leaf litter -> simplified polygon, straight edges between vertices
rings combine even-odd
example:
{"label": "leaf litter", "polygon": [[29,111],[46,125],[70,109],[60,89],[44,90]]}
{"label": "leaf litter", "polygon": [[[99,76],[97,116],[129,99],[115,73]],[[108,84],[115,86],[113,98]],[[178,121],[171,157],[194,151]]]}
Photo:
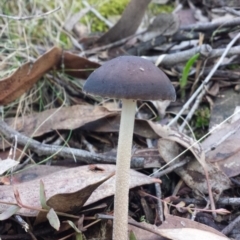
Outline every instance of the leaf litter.
{"label": "leaf litter", "polygon": [[[23,208],[19,210],[18,214],[26,216],[36,216],[38,212],[33,208],[41,208],[40,199],[40,179],[44,183],[44,187],[48,205],[54,208],[58,211],[70,211],[70,208],[75,208],[72,204],[77,202],[80,206],[78,207],[86,206],[114,194],[114,178],[112,175],[115,171],[115,165],[93,165],[76,167],[62,170],[63,169],[57,169],[58,171],[49,175],[40,177],[31,170],[29,174],[31,175],[35,175],[35,178],[25,182],[21,183],[21,178],[27,178],[26,173],[20,173],[12,178],[14,185],[2,186],[1,191],[1,200],[0,211],[5,211],[9,206],[6,204],[17,204],[13,192],[13,188],[17,189],[21,198],[23,203],[34,209],[29,209]],[[135,170],[131,170],[131,188],[161,181],[137,172]],[[107,181],[106,181],[109,176],[112,177]],[[75,204],[76,210],[79,210]],[[103,180],[107,182],[102,183]],[[97,189],[94,193],[95,187]]]}
{"label": "leaf litter", "polygon": [[[77,40],[72,32],[67,35],[75,48],[74,51],[67,51],[57,47],[34,47],[34,54],[37,58],[28,57],[16,70],[7,71],[8,65],[6,56],[1,56],[4,60],[0,70],[13,73],[0,81],[0,103],[5,106],[1,110],[5,122],[19,133],[13,132],[1,139],[2,159],[1,175],[16,165],[21,166],[26,159],[37,162],[44,160],[49,155],[23,144],[15,137],[28,136],[27,141],[38,141],[39,150],[48,141],[54,149],[60,141],[65,143],[66,133],[73,132],[67,147],[74,153],[75,148],[88,150],[89,165],[70,168],[48,166],[44,168],[35,166],[16,174],[2,177],[0,215],[2,221],[17,213],[23,216],[35,216],[39,223],[45,221],[46,215],[38,212],[42,207],[40,197],[40,180],[43,181],[46,204],[53,208],[48,212],[49,223],[56,229],[61,229],[63,223],[58,212],[74,214],[84,208],[102,201],[106,201],[114,192],[114,179],[115,165],[97,165],[95,156],[102,156],[97,160],[104,163],[107,158],[115,159],[119,121],[120,103],[115,101],[116,108],[112,110],[104,106],[113,101],[85,96],[81,91],[83,82],[93,70],[101,66],[100,62],[122,54],[145,55],[148,59],[161,67],[171,77],[179,97],[184,90],[183,102],[191,97],[188,93],[193,81],[192,92],[208,73],[214,63],[214,58],[222,56],[226,47],[224,41],[228,43],[237,36],[229,27],[235,27],[240,21],[234,14],[234,6],[224,10],[233,14],[229,19],[223,21],[220,13],[213,7],[219,7],[216,0],[208,5],[201,3],[199,8],[191,2],[185,3],[185,9],[177,12],[178,17],[183,20],[179,23],[173,14],[159,15],[154,20],[149,22],[135,34],[137,28],[141,22],[146,9],[141,7],[141,14],[134,18],[134,12],[138,12],[139,6],[133,7],[138,1],[132,0],[117,24],[95,41],[89,35]],[[188,136],[189,132],[185,129],[184,133],[175,129],[160,125],[154,117],[160,115],[163,123],[171,118],[167,113],[165,108],[161,109],[162,103],[152,102],[147,106],[138,105],[138,116],[142,119],[136,119],[132,162],[140,163],[137,168],[145,174],[131,169],[131,202],[130,206],[134,219],[139,220],[145,213],[143,203],[148,205],[146,209],[155,212],[155,224],[163,224],[159,227],[148,223],[148,230],[155,231],[156,235],[146,235],[149,239],[161,239],[165,237],[172,239],[201,239],[229,239],[220,233],[221,228],[211,229],[207,226],[191,220],[195,218],[194,209],[197,215],[204,211],[210,215],[211,211],[208,206],[208,198],[212,193],[211,206],[214,200],[217,204],[216,213],[227,212],[226,207],[234,213],[238,212],[230,205],[218,206],[218,202],[232,196],[230,178],[238,177],[240,168],[238,163],[239,119],[216,129],[210,136],[200,143]],[[237,45],[229,50],[221,70],[216,70],[210,83],[206,83],[205,100],[200,95],[195,101],[214,107],[214,101],[225,87],[238,85],[239,74],[235,57],[240,53]],[[157,205],[155,198],[144,197],[144,201],[137,201],[139,195],[133,188],[140,187],[147,192],[154,193],[145,185],[161,182],[147,176],[152,173],[152,168],[160,168],[164,176],[168,176],[172,182],[185,181],[173,191],[169,191],[166,179],[161,177],[164,182],[160,187],[164,192],[158,198],[165,202],[167,196],[171,200],[171,209],[164,203],[164,222],[159,221],[160,212],[156,213]],[[192,65],[186,76],[184,86],[180,89],[179,82],[188,60],[197,55],[201,56]],[[59,23],[59,15],[55,12],[46,26],[49,33],[53,33],[51,24],[57,19],[57,26],[65,26]],[[177,104],[165,105],[172,112],[177,114],[183,103],[177,100]],[[11,143],[16,146],[14,159],[7,158]],[[78,20],[68,30],[80,35]],[[61,154],[56,158],[50,157],[52,162],[70,161]],[[170,35],[164,30],[160,32],[159,19],[164,19],[165,30],[172,29]],[[143,235],[142,228],[134,228],[135,235],[139,240]],[[92,7],[88,7],[76,17],[85,18]],[[230,214],[219,221],[227,227],[226,221],[231,221]],[[164,162],[168,163],[173,159],[178,159],[167,166],[166,173],[163,169]],[[204,15],[206,10],[212,18],[219,21],[212,22]],[[222,41],[224,48],[216,48],[215,41]],[[187,158],[188,162],[185,166],[175,167]],[[150,139],[153,143],[152,149],[145,146]],[[194,202],[188,207],[180,207],[189,201]],[[64,1],[60,3],[64,12],[67,3]],[[55,43],[54,34],[49,34],[49,39]],[[132,28],[125,28],[129,21],[133,22]],[[25,22],[21,22],[20,28],[27,28]],[[65,95],[63,100],[60,95],[60,90]],[[149,1],[143,1],[147,8]],[[26,12],[30,8],[22,7]],[[21,52],[20,57],[27,56]],[[184,151],[184,155],[177,156]],[[150,220],[146,214],[146,221]],[[58,43],[63,41],[57,38]],[[35,21],[29,21],[30,25]],[[41,79],[45,79],[44,85]],[[192,111],[186,110],[186,114]],[[212,221],[216,220],[214,215]],[[211,35],[212,30],[215,35]]]}

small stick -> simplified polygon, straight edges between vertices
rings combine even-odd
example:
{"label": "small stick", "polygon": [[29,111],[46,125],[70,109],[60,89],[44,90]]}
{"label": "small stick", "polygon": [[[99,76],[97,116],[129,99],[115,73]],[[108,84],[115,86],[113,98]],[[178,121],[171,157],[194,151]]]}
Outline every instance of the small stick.
{"label": "small stick", "polygon": [[[210,80],[214,73],[220,65],[230,49],[231,49],[232,46],[237,40],[240,36],[240,32],[239,35],[238,33],[227,46],[223,53],[221,57],[218,61],[205,79],[199,87],[194,93],[191,97],[185,104],[183,107],[176,116],[176,117],[169,122],[168,126],[170,126],[174,124],[179,118],[185,110],[189,108],[190,105],[197,96],[199,95],[199,97],[198,99],[199,101],[202,97],[200,94],[200,92],[205,93],[206,89],[205,91],[204,87]],[[189,120],[193,114],[191,110],[185,120]],[[197,105],[198,107],[198,102],[196,101],[197,103],[191,108],[194,109],[195,107],[195,110]],[[182,124],[184,124],[185,122]]]}
{"label": "small stick", "polygon": [[33,19],[42,18],[47,16],[55,12],[60,10],[61,9],[60,5],[59,7],[48,12],[42,14],[30,16],[22,17],[13,16],[5,15],[0,13],[0,17],[2,17],[15,20],[20,21],[25,20],[29,20]]}

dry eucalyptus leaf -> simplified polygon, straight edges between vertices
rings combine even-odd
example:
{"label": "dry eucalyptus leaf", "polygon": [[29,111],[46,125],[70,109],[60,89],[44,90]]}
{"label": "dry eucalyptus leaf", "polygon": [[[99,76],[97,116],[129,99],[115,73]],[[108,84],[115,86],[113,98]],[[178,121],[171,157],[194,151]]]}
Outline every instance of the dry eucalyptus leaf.
{"label": "dry eucalyptus leaf", "polygon": [[63,193],[57,194],[51,197],[47,200],[47,205],[51,207],[56,211],[65,212],[78,212],[83,206],[94,190],[107,180],[114,176],[114,173],[108,176],[102,180],[92,184],[87,185],[86,187],[78,191],[71,193]]}
{"label": "dry eucalyptus leaf", "polygon": [[134,233],[137,240],[147,240],[145,239],[150,240],[165,240],[167,239],[163,237],[158,235],[158,234],[153,233],[137,227],[132,225],[130,225],[128,226],[129,232],[131,229]]}
{"label": "dry eucalyptus leaf", "polygon": [[[42,182],[43,180],[46,197],[47,201],[53,196],[57,194],[62,194],[73,193],[81,190],[92,184],[98,183],[107,177],[111,174],[116,171],[116,165],[99,164],[95,164],[97,165],[84,166],[73,168],[68,169],[60,170],[54,173],[41,177]],[[21,199],[23,204],[37,208],[41,208],[40,199],[40,189],[39,179],[35,179],[33,180],[8,186],[6,185],[0,186],[1,192],[1,201],[8,203],[17,203],[14,194],[13,187],[17,190]],[[113,195],[115,191],[115,177],[113,177],[108,180],[99,186],[92,194],[85,204],[85,206],[98,201],[106,197]],[[130,188],[147,184],[155,183],[160,181],[160,180],[149,177],[134,170],[130,170],[130,180],[131,178]],[[38,211],[29,209],[21,208],[18,213],[19,214],[25,216],[37,216]],[[0,212],[5,211],[10,205],[4,204],[0,204]],[[47,167],[51,168],[50,166]]]}
{"label": "dry eucalyptus leaf", "polygon": [[70,130],[78,128],[90,122],[93,122],[100,119],[107,117],[114,116],[118,114],[118,112],[110,111],[105,108],[100,106],[82,105],[76,105],[68,107],[64,107],[57,109],[52,109],[37,113],[34,113],[30,115],[17,118],[13,118],[5,119],[6,123],[19,132],[27,136],[36,137],[55,130],[59,130],[63,129]]}
{"label": "dry eucalyptus leaf", "polygon": [[216,234],[210,232],[197,229],[193,228],[187,228],[177,229],[174,228],[170,229],[163,229],[159,230],[159,233],[160,235],[172,240],[193,240],[191,239],[198,240],[208,239],[215,240],[230,240],[230,239],[224,236],[220,236]]}
{"label": "dry eucalyptus leaf", "polygon": [[136,31],[141,22],[144,15],[146,9],[151,0],[131,0],[130,2],[124,11],[119,21],[107,32],[104,35],[98,39],[97,43],[100,44],[105,44],[114,42],[127,37],[133,35]]}
{"label": "dry eucalyptus leaf", "polygon": [[[142,229],[131,226],[129,228],[134,231],[135,235],[138,240],[146,240],[144,239],[153,240],[161,240],[165,239],[180,240],[203,240],[207,240],[211,239],[218,240],[229,240],[225,235],[218,231],[206,225],[193,221],[189,219],[179,217],[170,215],[165,215],[165,221],[158,228],[156,225],[152,225],[145,222],[140,223]],[[144,238],[146,234],[147,232],[150,237]]]}
{"label": "dry eucalyptus leaf", "polygon": [[217,129],[214,133],[204,140],[202,144],[203,148],[206,152],[206,161],[213,164],[229,177],[233,177],[240,174],[240,166],[239,161],[240,153],[239,149],[240,135],[240,120],[238,120],[233,123],[229,124],[224,124],[221,128]]}
{"label": "dry eucalyptus leaf", "polygon": [[159,124],[153,123],[150,121],[148,121],[150,125],[157,134],[165,139],[169,140],[174,141],[187,148],[186,149],[186,150],[190,150],[196,158],[199,163],[200,163],[204,170],[204,174],[206,178],[207,188],[208,186],[208,192],[211,204],[211,209],[214,215],[215,215],[215,205],[213,197],[212,189],[209,182],[209,177],[207,165],[205,159],[205,154],[200,144],[182,133],[175,131],[170,128],[166,126],[162,126]]}
{"label": "dry eucalyptus leaf", "polygon": [[[81,57],[80,57],[76,54],[64,51],[62,54],[62,59],[59,59],[59,61],[57,67],[58,70],[62,70],[66,73],[74,77],[83,79],[87,79],[91,72],[92,73],[96,68],[100,67],[100,64],[95,62],[93,62],[85,58]],[[62,64],[64,68],[62,69]]]}
{"label": "dry eucalyptus leaf", "polygon": [[0,160],[0,175],[1,175],[5,172],[9,170],[19,164],[19,162],[9,158],[8,159],[2,160]]}
{"label": "dry eucalyptus leaf", "polygon": [[[192,158],[191,160],[186,166],[178,168],[175,171],[184,181],[189,187],[195,191],[199,191],[199,192],[207,194],[208,190],[206,180],[204,169],[202,167],[199,162]],[[231,183],[226,175],[216,167],[212,164],[208,164],[207,167],[209,175],[209,180],[215,199],[218,199],[222,192],[227,189],[231,188]],[[158,148],[161,155],[165,162],[169,162],[181,153],[184,149],[174,142],[169,140],[163,139],[158,139]],[[177,159],[173,164],[180,161],[185,158],[185,154]]]}
{"label": "dry eucalyptus leaf", "polygon": [[29,62],[24,64],[20,67],[10,76],[0,80],[0,93],[1,91],[0,100],[0,104],[3,105],[7,104],[15,100],[32,87],[42,76],[53,68],[62,69],[62,66],[64,66],[64,71],[69,74],[81,78],[87,78],[92,71],[101,65],[90,61],[86,59],[70,53],[66,52],[59,48],[54,47],[41,56],[34,62]]}
{"label": "dry eucalyptus leaf", "polygon": [[[98,121],[92,122],[89,123],[83,126],[83,129],[94,132],[119,132],[120,121],[120,117],[118,114],[117,116],[111,117],[109,117],[107,121],[104,119],[99,119]],[[147,138],[157,138],[158,136],[149,125],[147,121],[145,120],[139,119],[135,119],[134,132],[134,134]]]}
{"label": "dry eucalyptus leaf", "polygon": [[16,70],[11,76],[1,79],[0,84],[0,93],[1,91],[0,100],[1,105],[7,104],[15,100],[32,87],[35,82],[36,82],[47,72],[58,62],[61,56],[61,51],[59,51],[59,48],[53,48],[37,59],[34,63],[30,62],[26,63]]}
{"label": "dry eucalyptus leaf", "polygon": [[202,166],[204,168],[206,167],[205,156],[204,152],[202,149],[201,145],[189,137],[185,135],[184,134],[174,130],[167,126],[164,126],[160,124],[154,123],[152,121],[148,121],[149,124],[155,132],[159,136],[165,139],[177,142],[178,143],[191,151],[198,161]]}

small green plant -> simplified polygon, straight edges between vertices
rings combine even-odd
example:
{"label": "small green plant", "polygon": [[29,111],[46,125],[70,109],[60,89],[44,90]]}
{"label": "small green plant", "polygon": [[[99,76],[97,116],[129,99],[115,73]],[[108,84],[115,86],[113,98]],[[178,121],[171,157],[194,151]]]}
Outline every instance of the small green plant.
{"label": "small green plant", "polygon": [[[129,0],[108,0],[100,2],[99,0],[90,0],[89,3],[90,5],[94,6],[94,7],[103,17],[108,18],[111,16],[121,16],[122,13],[126,7],[129,2]],[[99,21],[99,20],[94,13],[89,12],[83,19],[82,23],[90,23],[92,33],[93,32],[104,32],[108,30],[108,26],[102,21]]]}
{"label": "small green plant", "polygon": [[148,8],[150,11],[154,16],[159,14],[162,13],[171,13],[174,9],[174,4],[170,3],[162,5],[163,4],[158,4],[151,2],[148,7]]}
{"label": "small green plant", "polygon": [[148,222],[146,219],[145,215],[144,215],[140,217],[140,222]]}
{"label": "small green plant", "polygon": [[129,235],[129,239],[132,240],[137,240],[137,239],[133,231],[131,230]]}
{"label": "small green plant", "polygon": [[196,62],[200,55],[198,52],[197,54],[196,54],[189,59],[185,66],[183,70],[182,76],[179,82],[180,82],[181,98],[184,99],[185,95],[185,86],[186,88],[189,73],[194,63]]}
{"label": "small green plant", "polygon": [[210,111],[208,107],[204,107],[196,111],[196,118],[195,127],[197,128],[201,128],[208,127],[209,125],[210,115]]}

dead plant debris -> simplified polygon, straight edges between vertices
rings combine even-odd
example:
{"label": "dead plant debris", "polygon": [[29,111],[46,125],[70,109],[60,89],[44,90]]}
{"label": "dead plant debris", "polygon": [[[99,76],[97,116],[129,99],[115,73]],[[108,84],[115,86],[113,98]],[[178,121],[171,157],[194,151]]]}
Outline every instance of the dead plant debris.
{"label": "dead plant debris", "polygon": [[[0,239],[9,239],[112,239],[113,217],[114,210],[113,201],[115,190],[115,169],[117,142],[120,122],[121,100],[85,95],[82,90],[85,81],[92,72],[110,59],[123,55],[133,55],[146,58],[164,71],[174,85],[177,95],[177,102],[138,101],[135,122],[131,163],[131,180],[129,196],[129,232],[132,238],[137,240],[170,239],[177,240],[188,239],[239,239],[238,222],[240,158],[239,145],[240,133],[239,106],[240,46],[240,14],[238,1],[197,1],[177,1],[171,0],[159,1],[133,0],[115,1],[114,16],[108,13],[108,2],[94,1],[57,1],[49,3],[38,1],[4,1],[0,3],[1,48],[0,59],[0,101],[1,107],[0,136],[0,218],[1,222]],[[118,12],[119,3],[126,5],[124,12]],[[109,29],[104,32],[93,32],[93,29]]]}

